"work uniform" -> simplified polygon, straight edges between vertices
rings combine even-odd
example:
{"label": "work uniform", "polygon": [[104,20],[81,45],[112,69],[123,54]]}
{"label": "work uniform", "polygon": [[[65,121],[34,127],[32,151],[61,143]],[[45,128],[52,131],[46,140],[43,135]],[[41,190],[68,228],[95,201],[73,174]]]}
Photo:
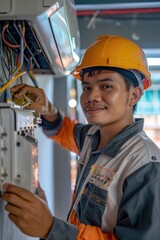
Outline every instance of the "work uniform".
{"label": "work uniform", "polygon": [[97,126],[77,124],[59,112],[57,120],[51,123],[47,122],[43,118],[42,125],[45,134],[66,149],[75,152],[80,155],[77,179],[73,198],[73,202],[67,222],[54,217],[54,223],[47,238],[47,240],[104,240],[112,240],[116,239],[121,240],[159,240],[160,236],[160,150],[146,134],[143,130],[143,119],[135,119],[135,122],[124,129],[110,141],[107,145],[102,148],[97,150],[100,139],[100,132]]}

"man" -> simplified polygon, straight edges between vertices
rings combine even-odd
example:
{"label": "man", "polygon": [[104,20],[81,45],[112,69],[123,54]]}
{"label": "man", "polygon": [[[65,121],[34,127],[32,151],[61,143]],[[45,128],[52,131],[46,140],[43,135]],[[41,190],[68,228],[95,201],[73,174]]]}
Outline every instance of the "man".
{"label": "man", "polygon": [[80,154],[78,174],[73,199],[73,203],[69,214],[68,221],[65,222],[52,216],[45,203],[35,196],[25,190],[9,184],[4,186],[6,190],[2,198],[8,202],[6,208],[12,221],[25,233],[31,236],[37,236],[49,240],[53,240],[57,239],[62,240],[116,240],[114,239],[123,240],[159,240],[160,232],[160,206],[159,202],[160,196],[160,151],[156,145],[149,139],[143,130],[143,119],[134,119],[133,115],[136,105],[143,93],[151,84],[151,80],[147,64],[146,58],[141,48],[131,41],[123,37],[103,35],[97,38],[97,40],[87,49],[81,62],[72,73],[77,78],[82,81],[81,107],[89,124],[86,125],[73,123],[67,116],[64,117],[61,111],[57,110],[47,99],[42,89],[37,89],[31,86],[24,84],[18,85],[11,89],[17,98],[25,94],[33,100],[29,108],[34,109],[42,114],[42,126],[46,135],[67,149],[76,152]]}

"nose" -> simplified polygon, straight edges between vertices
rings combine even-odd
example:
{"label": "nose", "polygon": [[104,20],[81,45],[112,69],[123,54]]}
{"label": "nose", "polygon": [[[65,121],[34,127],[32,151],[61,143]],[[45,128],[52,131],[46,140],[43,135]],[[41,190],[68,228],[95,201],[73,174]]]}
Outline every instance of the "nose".
{"label": "nose", "polygon": [[87,102],[94,102],[92,101],[100,102],[102,99],[101,93],[99,89],[98,88],[94,88],[90,90],[87,97]]}

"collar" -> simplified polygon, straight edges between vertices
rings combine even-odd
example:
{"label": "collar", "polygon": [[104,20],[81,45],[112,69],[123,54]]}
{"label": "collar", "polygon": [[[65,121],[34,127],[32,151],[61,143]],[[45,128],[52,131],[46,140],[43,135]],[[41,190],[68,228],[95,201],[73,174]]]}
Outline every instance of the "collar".
{"label": "collar", "polygon": [[125,142],[135,135],[139,132],[143,130],[144,120],[145,119],[140,118],[136,118],[134,123],[133,123],[125,128],[119,133],[114,137],[113,137],[109,143],[100,150],[96,150],[100,140],[100,132],[99,128],[94,134],[88,134],[89,137],[92,138],[92,151],[93,151],[97,152],[95,153],[102,152],[111,157],[115,157],[119,150]]}

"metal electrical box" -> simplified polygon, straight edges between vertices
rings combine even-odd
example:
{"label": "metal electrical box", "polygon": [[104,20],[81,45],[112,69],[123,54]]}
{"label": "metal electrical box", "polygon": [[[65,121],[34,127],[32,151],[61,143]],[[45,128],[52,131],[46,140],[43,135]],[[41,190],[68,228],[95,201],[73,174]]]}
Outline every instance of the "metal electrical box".
{"label": "metal electrical box", "polygon": [[10,182],[18,186],[25,188],[34,193],[35,193],[38,186],[38,142],[36,138],[35,140],[34,134],[34,130],[36,126],[36,119],[32,112],[28,110],[23,110],[16,108],[10,106],[10,104],[1,103],[0,106],[0,139],[1,137],[0,146],[0,191],[3,192],[3,182]]}

